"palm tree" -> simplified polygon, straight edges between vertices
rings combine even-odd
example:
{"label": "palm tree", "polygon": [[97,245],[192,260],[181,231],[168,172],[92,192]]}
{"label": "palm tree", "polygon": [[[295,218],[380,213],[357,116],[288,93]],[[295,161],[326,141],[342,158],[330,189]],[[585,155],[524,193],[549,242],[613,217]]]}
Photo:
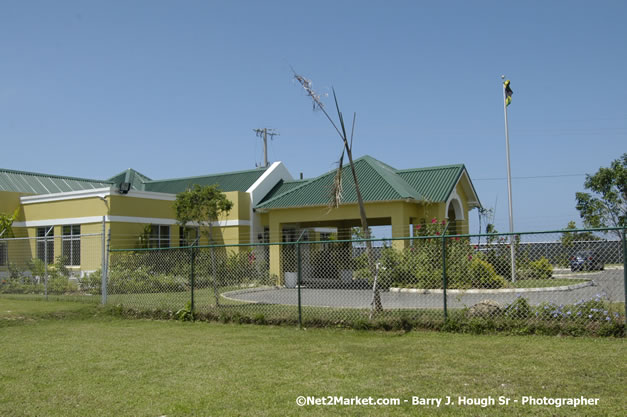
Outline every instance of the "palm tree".
{"label": "palm tree", "polygon": [[339,207],[341,203],[342,191],[342,171],[345,153],[347,155],[349,162],[355,186],[358,203],[362,229],[366,239],[366,249],[371,276],[375,278],[373,285],[373,298],[372,307],[374,312],[378,312],[382,311],[382,307],[380,295],[376,278],[376,268],[372,252],[372,247],[364,203],[361,194],[352,155],[352,145],[356,116],[355,112],[353,118],[350,143],[346,130],[342,112],[341,113],[335,91],[333,88],[333,95],[338,118],[339,126],[331,117],[326,110],[324,104],[321,100],[319,95],[314,91],[310,80],[294,72],[294,77],[301,85],[313,102],[313,109],[320,109],[335,129],[342,141],[342,152],[339,160],[330,198],[329,205],[330,209]]}

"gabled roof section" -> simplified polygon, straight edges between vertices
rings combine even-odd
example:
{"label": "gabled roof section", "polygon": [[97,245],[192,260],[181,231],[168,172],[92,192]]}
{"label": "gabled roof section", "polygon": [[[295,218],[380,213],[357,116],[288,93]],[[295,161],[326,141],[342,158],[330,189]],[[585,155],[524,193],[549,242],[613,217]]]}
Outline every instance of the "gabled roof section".
{"label": "gabled roof section", "polygon": [[192,177],[162,180],[150,180],[144,182],[144,191],[170,193],[174,194],[185,191],[194,184],[203,185],[217,185],[222,192],[235,191],[240,191],[244,192],[265,172],[265,168],[209,175]]}
{"label": "gabled roof section", "polygon": [[137,190],[144,190],[144,182],[152,180],[150,178],[131,168],[130,168],[112,177],[107,180],[119,186],[122,183],[127,182],[131,184],[132,189]]}
{"label": "gabled roof section", "polygon": [[404,179],[415,189],[420,190],[424,200],[433,202],[446,201],[456,185],[458,180],[465,168],[462,163],[457,165],[452,165],[413,169],[403,170],[397,171],[397,175]]}
{"label": "gabled roof section", "polygon": [[110,187],[113,182],[99,180],[71,177],[53,175],[5,169],[0,169],[0,191],[4,191],[17,192],[31,194],[48,194]]}
{"label": "gabled roof section", "polygon": [[290,190],[310,181],[311,180],[298,180],[288,181],[280,180],[270,191],[260,202],[259,204],[262,204],[267,201],[275,197],[285,193]]}
{"label": "gabled roof section", "polygon": [[[463,164],[425,168],[402,170],[398,170],[369,156],[364,156],[354,161],[362,197],[365,202],[390,201],[411,199],[419,201],[425,201],[438,202],[447,200],[465,169]],[[334,170],[313,179],[301,181],[285,182],[276,186],[267,197],[256,208],[279,208],[317,206],[323,206],[328,203],[336,171]],[[352,173],[348,165],[343,168],[342,176],[343,182],[342,203],[356,203],[357,200]]]}

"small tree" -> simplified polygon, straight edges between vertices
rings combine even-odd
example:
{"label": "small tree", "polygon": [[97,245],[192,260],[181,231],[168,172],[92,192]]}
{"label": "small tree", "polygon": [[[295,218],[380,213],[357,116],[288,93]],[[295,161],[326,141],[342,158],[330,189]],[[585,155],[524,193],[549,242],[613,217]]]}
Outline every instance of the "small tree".
{"label": "small tree", "polygon": [[4,213],[0,213],[0,238],[10,238],[14,236],[12,229],[12,225],[17,217],[20,208],[17,208],[12,215],[9,215]]}
{"label": "small tree", "polygon": [[[213,244],[213,223],[217,221],[221,215],[226,214],[232,209],[233,203],[227,199],[225,194],[221,192],[217,185],[203,186],[195,184],[192,188],[177,194],[174,205],[177,221],[183,228],[189,223],[193,222],[199,226],[201,233],[205,233],[208,237],[209,243]],[[213,277],[212,281],[216,304],[219,305],[219,298],[217,284],[215,254],[215,250],[212,246],[211,253],[212,273]]]}
{"label": "small tree", "polygon": [[[609,168],[602,167],[593,175],[587,175],[583,186],[593,193],[577,192],[576,197],[577,203],[576,207],[586,227],[627,227],[627,153],[624,153],[621,157],[613,161]],[[620,237],[621,233],[618,229],[615,233]]]}
{"label": "small tree", "polygon": [[[591,232],[579,232],[573,230],[577,230],[576,229],[576,225],[574,221],[570,221],[565,229],[560,238],[562,245],[568,247],[573,245],[573,242],[580,241],[593,241],[600,240],[600,238]],[[568,231],[572,229],[573,231]]]}
{"label": "small tree", "polygon": [[202,232],[207,234],[210,243],[213,243],[213,223],[217,221],[222,214],[227,214],[233,208],[233,203],[227,199],[225,194],[221,192],[217,185],[203,186],[196,184],[192,188],[177,194],[174,206],[178,223],[184,227],[189,223],[193,222],[200,226]]}

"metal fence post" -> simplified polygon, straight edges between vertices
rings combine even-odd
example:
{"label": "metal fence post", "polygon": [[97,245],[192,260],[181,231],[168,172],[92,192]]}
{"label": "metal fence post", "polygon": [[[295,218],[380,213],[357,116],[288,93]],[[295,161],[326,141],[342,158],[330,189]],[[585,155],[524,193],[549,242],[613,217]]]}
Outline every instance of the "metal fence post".
{"label": "metal fence post", "polygon": [[104,215],[102,218],[102,237],[101,242],[102,248],[101,271],[101,304],[105,305],[107,301],[107,266],[106,257],[107,253],[106,244],[106,218]]}
{"label": "metal fence post", "polygon": [[110,256],[111,234],[111,228],[109,228],[107,235],[106,247],[105,256],[105,269],[103,274],[104,280],[104,303],[107,304],[108,294],[108,284],[109,266]]}
{"label": "metal fence post", "polygon": [[443,299],[443,303],[444,319],[446,322],[448,318],[447,305],[447,286],[446,263],[446,240],[445,233],[443,233],[442,238],[442,265]]}
{"label": "metal fence post", "polygon": [[191,305],[190,309],[192,313],[194,312],[195,304],[194,296],[195,278],[195,250],[193,244],[190,248],[191,252],[191,275],[190,279],[191,291]]}
{"label": "metal fence post", "polygon": [[[45,299],[48,300],[48,237],[50,232],[53,231],[53,226],[49,226],[51,227],[45,232],[44,239],[44,272],[45,294]],[[54,246],[54,237],[53,239],[53,248]]]}
{"label": "metal fence post", "polygon": [[44,239],[44,285],[45,299],[48,300],[48,239],[47,234],[46,232]]}
{"label": "metal fence post", "polygon": [[300,241],[296,243],[297,247],[297,283],[298,305],[298,322],[299,328],[302,328],[302,316],[301,293],[301,277],[302,273],[301,250],[301,246]]}
{"label": "metal fence post", "polygon": [[627,326],[627,243],[626,239],[627,229],[623,229],[622,232],[623,259],[624,282],[624,286],[625,308],[625,322]]}

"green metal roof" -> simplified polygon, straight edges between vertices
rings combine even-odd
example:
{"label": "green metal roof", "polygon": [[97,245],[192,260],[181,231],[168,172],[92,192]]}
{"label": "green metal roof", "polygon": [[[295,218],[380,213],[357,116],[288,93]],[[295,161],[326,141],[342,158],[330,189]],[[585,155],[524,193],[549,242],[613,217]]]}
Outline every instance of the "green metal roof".
{"label": "green metal roof", "polygon": [[415,189],[420,191],[422,195],[422,199],[435,202],[440,201],[446,201],[452,191],[464,169],[464,165],[461,164],[457,165],[453,165],[414,169],[397,171],[397,175],[402,178]]}
{"label": "green metal roof", "polygon": [[46,194],[75,191],[85,190],[109,187],[113,184],[107,181],[70,177],[4,169],[0,169],[0,191],[4,191],[17,192],[31,194]]}
{"label": "green metal roof", "polygon": [[131,168],[130,168],[112,177],[107,180],[119,186],[122,183],[127,182],[131,184],[132,189],[139,190],[144,190],[144,182],[152,180],[146,176]]}
{"label": "green metal roof", "polygon": [[117,186],[124,182],[130,182],[132,189],[143,191],[151,191],[175,194],[184,191],[194,184],[205,185],[217,185],[223,191],[245,191],[265,172],[265,168],[194,177],[160,180],[154,180],[130,168],[106,180],[96,180],[61,176],[4,169],[0,169],[0,191],[11,191],[32,194],[45,194],[92,189]]}
{"label": "green metal roof", "polygon": [[270,191],[258,204],[262,204],[267,201],[292,189],[305,183],[310,180],[296,180],[288,181],[280,180]]}
{"label": "green metal roof", "polygon": [[149,191],[175,194],[186,190],[191,186],[195,184],[202,185],[217,185],[222,192],[235,191],[245,191],[265,172],[265,168],[241,171],[210,175],[184,178],[161,180],[144,181],[144,190]]}
{"label": "green metal roof", "polygon": [[[426,168],[403,170],[398,170],[369,156],[364,156],[354,161],[362,197],[365,202],[388,201],[411,199],[422,201],[446,201],[451,193],[464,169],[463,165],[454,165]],[[257,205],[257,208],[279,208],[313,206],[319,206],[328,204],[329,199],[335,174],[334,170],[315,178],[301,182],[283,190],[279,189],[269,198]],[[356,203],[357,199],[352,174],[349,166],[344,166],[342,174],[343,182],[342,203]]]}

